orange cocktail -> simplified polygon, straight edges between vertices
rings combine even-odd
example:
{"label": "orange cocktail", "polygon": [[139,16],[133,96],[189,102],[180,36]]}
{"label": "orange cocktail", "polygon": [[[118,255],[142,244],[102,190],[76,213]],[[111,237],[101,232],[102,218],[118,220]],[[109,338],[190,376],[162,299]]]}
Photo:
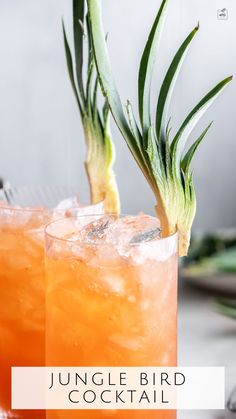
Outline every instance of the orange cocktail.
{"label": "orange cocktail", "polygon": [[[41,419],[46,417],[45,411],[36,410],[32,411],[28,410],[11,411],[11,366],[45,366],[45,282],[44,259],[44,228],[49,221],[73,214],[88,212],[102,212],[102,204],[80,208],[73,207],[76,199],[68,199],[60,203],[60,207],[54,210],[40,209],[27,209],[10,207],[2,202],[0,206],[0,418],[35,419]],[[13,191],[11,197],[26,199],[28,191],[25,187]],[[30,188],[29,195],[33,197],[35,203],[37,196],[37,191],[33,194]],[[49,198],[53,199],[53,191],[48,190]],[[43,200],[42,190],[37,199]],[[66,207],[71,208],[67,211]]]}
{"label": "orange cocktail", "polygon": [[45,413],[41,411],[11,411],[11,366],[42,366],[45,362],[45,310],[45,290],[44,267],[43,226],[50,220],[49,215],[40,210],[25,210],[0,207],[0,417],[7,418],[19,418],[40,419],[45,417]]}
{"label": "orange cocktail", "polygon": [[[177,235],[160,240],[158,219],[143,215],[135,217],[126,217],[116,220],[114,216],[92,217],[57,221],[46,228],[46,246],[47,258],[46,262],[47,284],[46,317],[46,361],[49,366],[176,366],[177,328]],[[93,419],[111,418],[174,419],[177,414],[173,411],[105,411],[85,411],[48,411],[47,418],[52,419],[88,418]]]}

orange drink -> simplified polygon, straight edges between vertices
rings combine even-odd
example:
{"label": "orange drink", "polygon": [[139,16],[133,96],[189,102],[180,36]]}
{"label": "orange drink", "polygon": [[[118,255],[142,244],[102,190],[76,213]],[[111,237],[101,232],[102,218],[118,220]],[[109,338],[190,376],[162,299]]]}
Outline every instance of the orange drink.
{"label": "orange drink", "polygon": [[[53,219],[62,217],[66,214],[79,213],[82,209],[74,209],[67,213],[64,209],[49,210],[39,209],[24,209],[11,207],[4,203],[0,207],[0,418],[35,419],[41,419],[47,417],[44,410],[24,410],[15,411],[11,410],[11,366],[45,366],[45,282],[44,259],[44,229],[46,224]],[[93,210],[93,206],[87,207],[86,211]],[[102,208],[97,206],[97,211]]]}
{"label": "orange drink", "polygon": [[[46,273],[47,281],[46,314],[46,362],[48,366],[176,366],[177,330],[177,234],[161,240],[158,219],[143,214],[136,216],[128,216],[117,219],[113,216],[82,217],[60,220],[50,224],[46,230]],[[52,410],[47,413],[48,419],[70,419],[75,418],[88,419],[124,419],[129,418],[152,419],[174,419],[176,415],[175,411],[115,410]]]}
{"label": "orange drink", "polygon": [[11,366],[42,366],[45,362],[45,330],[44,326],[45,316],[44,307],[45,309],[44,267],[43,226],[51,219],[42,210],[26,210],[6,208],[0,208],[0,329],[0,417],[7,418],[19,418],[40,419],[45,417],[44,411],[11,411]]}

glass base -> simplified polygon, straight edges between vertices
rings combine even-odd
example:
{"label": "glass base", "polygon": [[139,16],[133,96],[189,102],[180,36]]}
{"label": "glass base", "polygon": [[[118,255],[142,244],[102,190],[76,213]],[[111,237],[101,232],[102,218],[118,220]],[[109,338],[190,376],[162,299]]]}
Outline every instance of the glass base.
{"label": "glass base", "polygon": [[34,410],[29,410],[9,411],[5,411],[1,409],[0,410],[0,419],[46,419],[46,412],[43,410],[38,411]]}

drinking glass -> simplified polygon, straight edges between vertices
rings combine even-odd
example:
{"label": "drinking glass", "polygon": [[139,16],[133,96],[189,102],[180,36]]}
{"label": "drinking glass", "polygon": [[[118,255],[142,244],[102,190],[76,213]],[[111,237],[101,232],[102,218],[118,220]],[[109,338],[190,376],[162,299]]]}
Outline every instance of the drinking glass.
{"label": "drinking glass", "polygon": [[[44,228],[49,221],[67,215],[83,213],[83,211],[90,212],[98,212],[102,210],[102,203],[95,206],[68,209],[76,203],[76,199],[71,199],[76,192],[71,188],[32,188],[24,187],[20,188],[12,188],[0,191],[0,321],[0,418],[35,419],[41,419],[47,417],[44,410],[33,411],[27,410],[15,411],[11,410],[11,366],[45,366],[45,286],[44,263]],[[50,209],[62,199],[67,199],[56,209]]]}
{"label": "drinking glass", "polygon": [[[166,238],[161,238],[156,218],[145,215],[118,217],[106,215],[107,216],[85,216],[59,220],[48,225],[46,229],[46,362],[48,366],[116,367],[143,366],[177,366],[177,234]],[[109,419],[172,419],[176,418],[176,412],[172,410],[134,410],[130,411],[124,410],[48,410],[47,419]]]}

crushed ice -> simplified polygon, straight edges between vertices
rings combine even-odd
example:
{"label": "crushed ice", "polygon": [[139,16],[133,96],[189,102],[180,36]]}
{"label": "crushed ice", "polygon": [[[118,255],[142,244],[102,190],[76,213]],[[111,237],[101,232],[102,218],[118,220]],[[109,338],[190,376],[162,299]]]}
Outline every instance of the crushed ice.
{"label": "crushed ice", "polygon": [[93,250],[91,257],[87,262],[94,265],[111,267],[120,266],[124,264],[140,264],[144,263],[148,260],[156,260],[163,261],[167,259],[175,253],[177,240],[170,238],[161,240],[161,234],[160,223],[158,219],[144,214],[140,214],[136,216],[127,216],[119,218],[109,215],[103,215],[88,223],[85,227],[80,230],[76,236],[77,240],[81,245],[77,250],[79,250],[84,243],[94,245]]}

